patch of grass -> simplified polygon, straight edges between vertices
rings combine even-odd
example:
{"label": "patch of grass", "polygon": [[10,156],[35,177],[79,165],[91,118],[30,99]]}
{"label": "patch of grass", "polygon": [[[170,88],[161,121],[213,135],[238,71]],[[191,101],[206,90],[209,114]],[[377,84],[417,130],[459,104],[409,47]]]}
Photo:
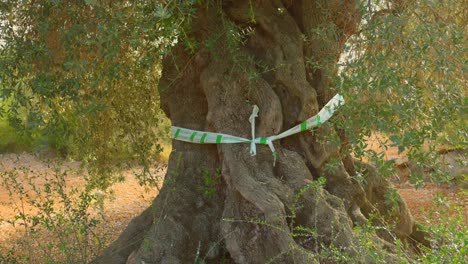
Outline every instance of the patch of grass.
{"label": "patch of grass", "polygon": [[0,153],[18,153],[27,151],[31,151],[33,148],[33,140],[26,136],[21,134],[8,124],[8,121],[4,119],[0,119]]}
{"label": "patch of grass", "polygon": [[160,153],[159,154],[159,161],[168,163],[167,162],[169,161],[169,157],[172,150],[172,145],[169,143],[162,143],[161,146],[163,147],[163,151]]}
{"label": "patch of grass", "polygon": [[423,254],[418,260],[422,263],[466,263],[468,253],[468,249],[467,245],[468,241],[468,228],[466,225],[466,217],[464,207],[452,204],[451,204],[447,198],[439,194],[435,199],[434,203],[437,205],[437,210],[429,212],[428,217],[429,221],[425,227],[425,231],[431,234],[430,240],[431,244],[431,248],[423,248]]}

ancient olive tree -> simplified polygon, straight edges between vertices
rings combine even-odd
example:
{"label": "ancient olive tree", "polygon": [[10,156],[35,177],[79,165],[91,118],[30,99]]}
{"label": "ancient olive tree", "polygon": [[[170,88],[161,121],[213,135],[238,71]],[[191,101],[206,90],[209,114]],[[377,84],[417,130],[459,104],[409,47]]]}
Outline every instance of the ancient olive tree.
{"label": "ancient olive tree", "polygon": [[[346,128],[332,122],[317,129],[274,142],[278,155],[275,167],[271,151],[266,147],[259,146],[257,155],[252,158],[247,145],[239,144],[201,145],[174,141],[168,170],[163,189],[150,208],[132,222],[116,242],[112,244],[99,261],[105,263],[187,263],[197,258],[209,263],[309,263],[320,260],[319,253],[327,247],[335,247],[359,261],[373,261],[370,256],[358,258],[359,245],[352,228],[369,222],[378,227],[372,237],[377,251],[388,250],[387,258],[391,259],[395,240],[399,239],[407,243],[424,242],[404,202],[397,197],[394,204],[387,202],[389,194],[396,194],[387,180],[379,175],[376,170],[367,164],[354,160],[348,152]],[[315,115],[338,90],[341,84],[336,82],[337,65],[348,38],[358,31],[363,11],[356,1],[217,1],[198,5],[187,34],[196,47],[192,49],[185,42],[176,43],[170,55],[165,56],[159,88],[162,106],[173,125],[203,131],[211,131],[250,138],[248,119],[254,104],[261,109],[256,130],[258,136],[275,135]],[[400,3],[392,3],[382,14],[396,15],[407,7]],[[204,195],[207,178],[212,179],[213,196]],[[365,175],[365,181],[358,181],[358,175]]]}
{"label": "ancient olive tree", "polygon": [[[376,168],[357,159],[363,152],[363,136],[374,130],[388,132],[399,147],[418,146],[424,139],[437,136],[432,127],[444,127],[444,122],[434,120],[439,114],[432,106],[448,115],[459,113],[463,93],[460,69],[453,67],[460,55],[456,51],[463,39],[452,26],[463,24],[462,13],[449,14],[437,10],[450,10],[449,6],[411,1],[240,0],[236,1],[116,1],[86,1],[59,7],[64,3],[31,4],[29,17],[43,15],[45,10],[65,19],[66,23],[47,24],[51,31],[33,19],[23,33],[38,43],[45,43],[36,52],[45,56],[30,62],[34,71],[45,70],[49,65],[56,75],[32,75],[33,94],[41,94],[38,100],[55,99],[41,103],[55,104],[77,109],[76,105],[102,98],[106,107],[93,111],[95,124],[107,124],[106,117],[125,116],[127,110],[133,113],[128,120],[139,119],[155,106],[143,97],[153,90],[138,90],[153,84],[159,70],[153,68],[161,58],[162,72],[157,85],[162,108],[174,126],[228,134],[246,138],[251,138],[249,118],[254,104],[260,109],[256,127],[256,136],[275,135],[313,116],[338,92],[345,94],[346,105],[330,120],[317,128],[273,142],[277,153],[276,163],[268,146],[258,144],[256,156],[250,156],[248,144],[196,144],[174,141],[163,187],[151,206],[131,222],[126,229],[95,262],[103,263],[309,263],[332,260],[334,251],[357,262],[396,261],[396,241],[408,246],[426,242],[402,199]],[[364,254],[357,228],[371,225],[368,236],[375,254]],[[123,129],[127,132],[141,131],[155,125],[143,120]],[[456,21],[445,29],[417,26],[435,21],[440,24]],[[62,90],[50,90],[43,85],[46,79],[50,84],[61,83]],[[111,124],[99,138],[107,147]],[[134,139],[147,142],[155,137],[143,135]],[[125,85],[131,85],[139,99],[132,102],[132,90]],[[427,17],[417,8],[435,11]],[[146,155],[152,146],[146,146],[141,154]],[[59,39],[60,32],[73,32]],[[64,59],[80,63],[63,64]],[[10,50],[18,49],[19,45],[11,45]],[[119,102],[130,103],[119,108]],[[10,13],[20,14],[11,7]],[[16,37],[17,44],[25,39]],[[73,49],[64,51],[62,45]],[[376,163],[380,168],[389,165]],[[80,126],[80,118],[74,124]]]}

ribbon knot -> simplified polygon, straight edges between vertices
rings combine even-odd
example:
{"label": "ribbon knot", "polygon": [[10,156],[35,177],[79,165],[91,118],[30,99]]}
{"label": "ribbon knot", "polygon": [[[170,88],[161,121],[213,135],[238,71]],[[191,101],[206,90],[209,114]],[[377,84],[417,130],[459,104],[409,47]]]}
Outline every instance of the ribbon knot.
{"label": "ribbon knot", "polygon": [[250,152],[251,156],[255,156],[256,154],[256,145],[257,143],[261,144],[265,144],[268,145],[273,154],[274,160],[274,165],[275,163],[277,154],[275,149],[271,138],[269,137],[266,138],[262,137],[260,138],[256,138],[255,133],[255,119],[258,115],[259,109],[257,105],[255,105],[254,104],[252,113],[249,118],[249,122],[251,123],[251,133],[250,148]]}
{"label": "ribbon knot", "polygon": [[251,135],[250,148],[250,152],[251,156],[255,156],[256,154],[255,134],[255,119],[258,115],[259,109],[257,105],[254,105],[252,113],[249,118],[249,122],[251,123]]}

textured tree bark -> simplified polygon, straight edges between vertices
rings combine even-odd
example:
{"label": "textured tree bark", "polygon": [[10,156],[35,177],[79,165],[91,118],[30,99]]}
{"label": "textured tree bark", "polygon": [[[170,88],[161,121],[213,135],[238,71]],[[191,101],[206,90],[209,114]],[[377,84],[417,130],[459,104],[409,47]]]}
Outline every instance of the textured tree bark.
{"label": "textured tree bark", "polygon": [[[374,225],[393,224],[394,229],[377,231],[374,237],[377,247],[392,251],[395,236],[406,240],[413,232],[413,221],[404,201],[395,209],[385,203],[384,195],[392,189],[389,182],[379,176],[371,166],[357,162],[340,154],[340,148],[322,142],[323,137],[339,133],[328,125],[311,132],[305,132],[274,143],[279,156],[274,167],[271,151],[265,146],[257,146],[257,156],[250,156],[248,144],[201,145],[174,141],[168,169],[163,188],[151,207],[133,221],[123,233],[95,262],[100,263],[192,263],[198,258],[210,263],[311,263],[320,261],[313,254],[330,244],[352,255],[356,253],[356,240],[352,227],[367,222],[374,213],[389,221],[374,220]],[[187,51],[182,44],[177,44],[171,56],[165,58],[160,88],[162,105],[173,125],[198,130],[218,132],[250,138],[250,127],[248,120],[253,104],[259,105],[260,114],[257,120],[257,137],[277,134],[317,113],[334,94],[329,76],[336,73],[335,66],[347,37],[354,33],[361,18],[355,0],[343,1],[242,1],[238,0],[200,6],[194,19],[191,35],[200,44],[194,55]],[[254,29],[248,34],[238,34],[239,42],[233,42],[229,26]],[[366,184],[355,181],[354,171],[359,168],[366,170],[369,176]],[[300,227],[315,230],[307,236],[294,236]],[[322,175],[327,179],[324,189],[312,183]],[[326,66],[321,68],[308,67],[310,61]],[[334,170],[325,169],[334,161]],[[216,184],[208,184],[206,179],[213,180]]]}

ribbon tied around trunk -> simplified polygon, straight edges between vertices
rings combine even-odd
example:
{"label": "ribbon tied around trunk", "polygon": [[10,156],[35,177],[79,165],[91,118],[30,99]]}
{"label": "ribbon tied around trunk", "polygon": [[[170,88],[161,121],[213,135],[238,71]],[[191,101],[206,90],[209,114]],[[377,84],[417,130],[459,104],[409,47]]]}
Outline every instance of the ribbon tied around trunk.
{"label": "ribbon tied around trunk", "polygon": [[173,139],[188,142],[202,144],[222,144],[245,143],[250,143],[250,152],[251,156],[256,156],[256,144],[268,145],[273,155],[274,161],[274,165],[277,157],[277,153],[273,144],[273,141],[287,137],[319,126],[328,120],[344,102],[343,98],[340,94],[336,94],[319,112],[318,114],[287,130],[279,134],[266,137],[256,137],[255,132],[255,118],[258,116],[259,110],[258,106],[254,105],[252,113],[249,118],[249,121],[251,125],[251,139],[244,138],[226,134],[193,130],[174,126],[171,127],[172,135]]}

